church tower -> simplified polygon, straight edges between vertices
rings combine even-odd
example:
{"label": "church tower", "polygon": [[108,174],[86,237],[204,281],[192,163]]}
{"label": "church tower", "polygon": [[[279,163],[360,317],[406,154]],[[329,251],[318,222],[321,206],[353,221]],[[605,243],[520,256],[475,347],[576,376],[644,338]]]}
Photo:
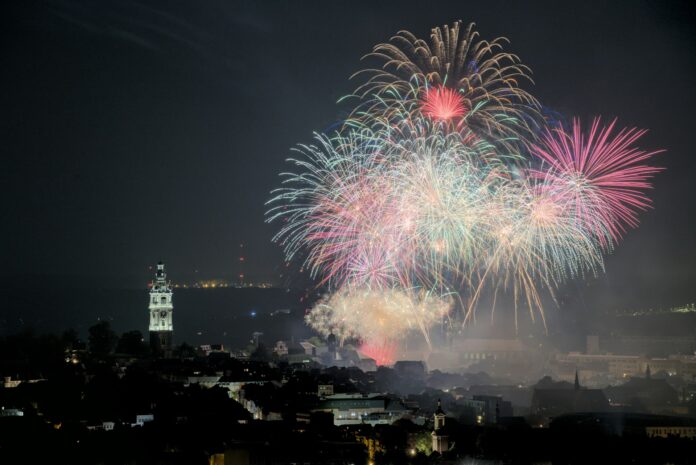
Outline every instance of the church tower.
{"label": "church tower", "polygon": [[431,434],[432,436],[432,450],[439,453],[442,453],[449,450],[448,436],[445,432],[444,428],[446,415],[441,406],[440,400],[438,398],[438,404],[434,416],[434,429]]}
{"label": "church tower", "polygon": [[166,278],[165,268],[163,263],[159,261],[154,280],[150,283],[149,300],[149,313],[150,317],[149,321],[150,345],[154,355],[165,356],[170,355],[172,347],[173,325],[173,309],[171,284]]}

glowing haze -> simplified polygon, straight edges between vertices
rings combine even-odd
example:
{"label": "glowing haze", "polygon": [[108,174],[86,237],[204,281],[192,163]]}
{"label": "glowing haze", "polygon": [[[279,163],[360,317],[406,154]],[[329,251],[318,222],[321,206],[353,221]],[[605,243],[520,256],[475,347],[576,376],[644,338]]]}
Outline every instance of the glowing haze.
{"label": "glowing haze", "polygon": [[305,321],[323,335],[336,334],[340,341],[355,340],[380,363],[391,363],[400,341],[411,333],[421,334],[430,345],[430,329],[437,324],[466,324],[474,315],[484,291],[513,295],[515,320],[518,308],[526,308],[531,318],[544,320],[542,295],[553,295],[560,282],[603,272],[604,254],[611,252],[627,229],[638,226],[638,213],[651,205],[645,193],[657,168],[646,164],[657,152],[637,148],[645,130],[617,128],[616,120],[604,126],[598,117],[585,129],[577,118],[569,128],[549,123],[541,117],[537,100],[519,85],[528,80],[529,71],[516,56],[503,51],[506,39],[480,40],[472,23],[464,29],[461,22],[433,30],[429,43],[403,30],[388,43],[377,45],[370,56],[378,65],[355,74],[366,81],[355,91],[356,104],[351,116],[336,134],[316,134],[313,143],[296,147],[291,171],[283,174],[283,185],[273,193],[267,220],[282,223],[275,240],[284,247],[288,261],[298,259],[327,290],[327,295],[311,311]]}

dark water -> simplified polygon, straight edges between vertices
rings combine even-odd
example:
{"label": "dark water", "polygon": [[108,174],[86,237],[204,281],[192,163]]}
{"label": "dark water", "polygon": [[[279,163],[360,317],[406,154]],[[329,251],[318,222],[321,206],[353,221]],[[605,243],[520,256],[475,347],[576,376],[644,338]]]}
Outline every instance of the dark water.
{"label": "dark water", "polygon": [[[176,343],[185,341],[193,345],[208,343],[222,343],[234,347],[246,346],[254,331],[264,332],[263,340],[269,345],[280,339],[307,337],[313,333],[302,323],[305,309],[309,307],[306,297],[303,293],[281,289],[245,289],[226,288],[222,289],[174,289],[174,335]],[[59,333],[68,328],[73,328],[79,331],[82,337],[86,337],[88,328],[99,320],[108,320],[117,332],[135,329],[147,334],[148,324],[148,290],[83,289],[45,288],[38,287],[22,289],[0,289],[0,335],[10,334],[30,328],[39,333],[51,332]],[[290,314],[281,312],[272,317],[271,313],[280,309],[290,309]]]}
{"label": "dark water", "polygon": [[[272,344],[279,339],[304,338],[313,334],[303,323],[304,312],[312,303],[303,292],[280,289],[246,289],[225,288],[221,289],[174,289],[174,311],[175,343],[187,342],[193,345],[209,343],[223,343],[232,347],[241,347],[247,344],[253,332],[260,331],[266,344]],[[24,284],[17,286],[0,288],[0,335],[6,335],[30,328],[39,333],[59,333],[68,328],[75,328],[85,338],[88,328],[101,319],[108,320],[117,332],[136,329],[146,334],[148,327],[147,290],[90,288],[78,289],[62,286],[28,286]],[[599,334],[604,349],[623,354],[625,347],[610,347],[612,342],[624,344],[620,338],[641,336],[667,340],[673,338],[686,339],[684,350],[691,353],[696,335],[696,313],[648,315],[635,317],[602,315],[595,317],[599,331],[591,331],[581,325],[572,325],[573,318],[562,319],[566,309],[557,309],[548,313],[557,315],[549,321],[549,336],[553,345],[566,350],[583,350],[586,334]],[[514,325],[505,323],[505,310],[497,311],[495,323],[490,323],[490,317],[483,312],[479,322],[468,328],[465,337],[515,337]],[[521,323],[518,335],[525,335],[534,329],[543,334],[543,325],[537,324],[530,329]],[[289,314],[281,312],[271,317],[271,313],[280,309],[289,309]]]}

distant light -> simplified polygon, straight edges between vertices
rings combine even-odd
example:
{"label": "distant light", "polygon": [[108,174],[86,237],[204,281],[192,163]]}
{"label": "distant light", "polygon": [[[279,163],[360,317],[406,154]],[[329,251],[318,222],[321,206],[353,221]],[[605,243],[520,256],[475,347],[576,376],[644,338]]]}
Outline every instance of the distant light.
{"label": "distant light", "polygon": [[256,315],[256,311],[254,310],[253,309],[250,313],[251,317],[255,317]]}

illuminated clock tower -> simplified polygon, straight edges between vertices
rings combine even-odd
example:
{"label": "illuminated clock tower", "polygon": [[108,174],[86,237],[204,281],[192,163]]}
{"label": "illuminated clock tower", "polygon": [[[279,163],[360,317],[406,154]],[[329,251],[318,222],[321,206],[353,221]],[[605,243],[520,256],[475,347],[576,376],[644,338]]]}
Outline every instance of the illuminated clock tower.
{"label": "illuminated clock tower", "polygon": [[173,325],[173,309],[171,283],[166,278],[165,268],[163,263],[159,261],[154,280],[150,283],[149,300],[149,321],[150,345],[152,350],[155,355],[166,356],[170,354],[172,347]]}

